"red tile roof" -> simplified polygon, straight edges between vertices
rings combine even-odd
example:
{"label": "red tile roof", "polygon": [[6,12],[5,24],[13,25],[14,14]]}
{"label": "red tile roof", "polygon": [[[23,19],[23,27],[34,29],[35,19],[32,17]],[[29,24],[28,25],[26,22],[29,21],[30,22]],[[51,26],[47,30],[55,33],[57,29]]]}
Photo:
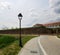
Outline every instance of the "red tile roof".
{"label": "red tile roof", "polygon": [[43,24],[44,26],[55,25],[60,25],[60,22],[55,22],[51,23]]}
{"label": "red tile roof", "polygon": [[53,22],[53,23],[41,24],[35,24],[34,27],[46,26],[49,26],[60,25],[60,22]]}

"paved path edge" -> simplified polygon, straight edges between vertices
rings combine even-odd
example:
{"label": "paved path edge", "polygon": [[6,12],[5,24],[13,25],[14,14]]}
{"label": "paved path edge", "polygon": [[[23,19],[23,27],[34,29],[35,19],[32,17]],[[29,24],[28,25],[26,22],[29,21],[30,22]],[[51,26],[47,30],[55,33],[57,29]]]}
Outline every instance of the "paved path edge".
{"label": "paved path edge", "polygon": [[44,55],[48,55],[42,46],[41,41],[40,43],[40,39],[38,39],[38,43]]}

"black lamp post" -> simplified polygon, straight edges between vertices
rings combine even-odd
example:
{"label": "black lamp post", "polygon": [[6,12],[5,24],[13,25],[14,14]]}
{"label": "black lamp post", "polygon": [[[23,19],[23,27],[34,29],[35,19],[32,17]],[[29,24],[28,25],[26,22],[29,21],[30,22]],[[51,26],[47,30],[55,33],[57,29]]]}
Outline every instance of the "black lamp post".
{"label": "black lamp post", "polygon": [[19,38],[19,46],[23,47],[22,43],[21,34],[21,23],[22,17],[23,17],[21,13],[18,14],[19,24],[19,31],[20,29]]}

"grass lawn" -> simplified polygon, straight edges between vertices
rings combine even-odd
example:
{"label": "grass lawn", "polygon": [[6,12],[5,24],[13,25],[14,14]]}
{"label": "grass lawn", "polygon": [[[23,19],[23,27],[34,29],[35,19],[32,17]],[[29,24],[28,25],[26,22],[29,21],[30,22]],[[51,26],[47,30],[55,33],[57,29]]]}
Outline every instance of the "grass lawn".
{"label": "grass lawn", "polygon": [[[21,48],[19,45],[19,38],[13,37],[15,36],[7,35],[0,35],[0,55],[17,55]],[[23,35],[22,37],[22,41],[23,45],[29,40],[32,38],[36,37],[37,36],[29,35]]]}

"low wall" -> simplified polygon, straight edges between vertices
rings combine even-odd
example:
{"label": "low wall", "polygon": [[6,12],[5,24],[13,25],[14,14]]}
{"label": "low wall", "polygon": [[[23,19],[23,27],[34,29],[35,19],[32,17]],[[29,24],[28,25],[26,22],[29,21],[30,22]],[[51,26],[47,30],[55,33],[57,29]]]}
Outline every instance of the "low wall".
{"label": "low wall", "polygon": [[[57,28],[53,29],[45,28],[34,27],[36,28],[22,28],[21,31],[22,34],[60,34],[60,28],[55,29]],[[20,30],[18,29],[12,29],[10,30],[0,30],[0,34],[19,34],[20,32]]]}

